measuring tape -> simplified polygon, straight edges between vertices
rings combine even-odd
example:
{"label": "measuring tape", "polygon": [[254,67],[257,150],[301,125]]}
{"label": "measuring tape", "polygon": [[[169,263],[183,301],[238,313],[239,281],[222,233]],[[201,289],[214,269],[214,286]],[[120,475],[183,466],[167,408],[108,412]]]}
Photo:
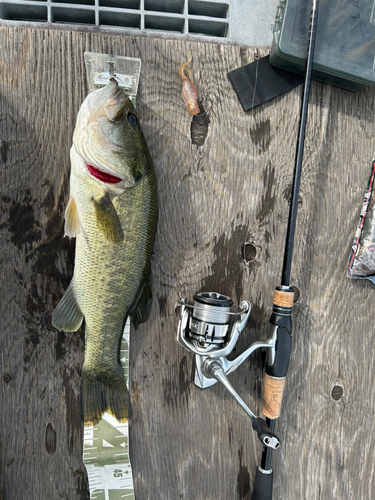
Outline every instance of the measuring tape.
{"label": "measuring tape", "polygon": [[[134,500],[134,493],[132,472],[129,455],[128,423],[119,423],[112,415],[105,413],[99,423],[93,426],[85,426],[83,456],[87,471],[89,482],[91,500]],[[128,386],[129,362],[130,321],[128,320],[125,327],[120,350],[120,360]]]}
{"label": "measuring tape", "polygon": [[[91,500],[134,500],[134,493],[132,471],[129,456],[128,429],[128,422],[120,423],[111,415],[105,413],[99,423],[93,426],[85,426],[83,457],[88,475]],[[92,91],[107,85],[109,78],[115,77],[119,84],[135,105],[141,67],[141,59],[107,54],[85,52],[84,54],[89,90]],[[129,389],[129,356],[130,322],[128,317],[124,330],[120,351],[120,360]]]}

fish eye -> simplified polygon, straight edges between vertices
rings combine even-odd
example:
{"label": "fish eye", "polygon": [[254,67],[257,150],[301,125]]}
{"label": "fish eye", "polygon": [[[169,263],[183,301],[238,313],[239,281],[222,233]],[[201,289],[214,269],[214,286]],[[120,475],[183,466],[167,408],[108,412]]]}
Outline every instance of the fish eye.
{"label": "fish eye", "polygon": [[128,116],[128,121],[130,125],[134,126],[136,125],[138,121],[136,116],[133,114],[129,113]]}

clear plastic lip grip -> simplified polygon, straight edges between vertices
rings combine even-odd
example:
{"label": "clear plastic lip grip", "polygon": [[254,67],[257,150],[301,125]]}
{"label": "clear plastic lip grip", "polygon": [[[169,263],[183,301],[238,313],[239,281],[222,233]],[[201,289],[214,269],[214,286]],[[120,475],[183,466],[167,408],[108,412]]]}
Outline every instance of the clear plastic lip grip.
{"label": "clear plastic lip grip", "polygon": [[[134,500],[134,493],[132,472],[129,454],[128,431],[128,422],[122,424],[106,412],[100,422],[93,426],[85,426],[83,456],[88,475],[91,500]],[[115,78],[120,86],[130,98],[135,107],[141,67],[141,59],[114,55],[85,52],[84,57],[87,74],[88,84],[90,92],[106,86],[111,78]],[[120,359],[126,380],[129,381],[128,375],[129,371],[129,357],[130,323],[129,318],[125,327],[120,349]]]}
{"label": "clear plastic lip grip", "polygon": [[120,86],[130,98],[135,107],[141,68],[141,60],[137,58],[133,58],[122,56],[85,52],[84,57],[88,82],[90,92],[105,86],[111,78],[115,78]]}

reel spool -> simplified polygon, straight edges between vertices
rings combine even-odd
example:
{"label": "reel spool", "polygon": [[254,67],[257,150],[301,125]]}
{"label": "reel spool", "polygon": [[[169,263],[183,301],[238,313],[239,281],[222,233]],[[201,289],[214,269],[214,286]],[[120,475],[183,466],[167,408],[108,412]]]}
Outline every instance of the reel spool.
{"label": "reel spool", "polygon": [[194,302],[192,314],[189,317],[189,322],[187,334],[191,340],[196,340],[201,348],[209,347],[211,344],[220,345],[225,344],[227,340],[230,322],[230,310],[233,305],[233,301],[227,296],[214,292],[205,292],[194,295]]}

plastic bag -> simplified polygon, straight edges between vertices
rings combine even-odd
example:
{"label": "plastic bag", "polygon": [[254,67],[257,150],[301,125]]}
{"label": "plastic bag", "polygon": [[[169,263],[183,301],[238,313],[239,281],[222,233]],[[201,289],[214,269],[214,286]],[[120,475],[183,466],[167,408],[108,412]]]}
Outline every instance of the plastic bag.
{"label": "plastic bag", "polygon": [[375,285],[375,198],[373,195],[373,191],[375,175],[375,160],[373,160],[370,178],[368,184],[363,203],[359,222],[349,258],[348,262],[347,275],[349,278],[360,279],[370,279]]}

